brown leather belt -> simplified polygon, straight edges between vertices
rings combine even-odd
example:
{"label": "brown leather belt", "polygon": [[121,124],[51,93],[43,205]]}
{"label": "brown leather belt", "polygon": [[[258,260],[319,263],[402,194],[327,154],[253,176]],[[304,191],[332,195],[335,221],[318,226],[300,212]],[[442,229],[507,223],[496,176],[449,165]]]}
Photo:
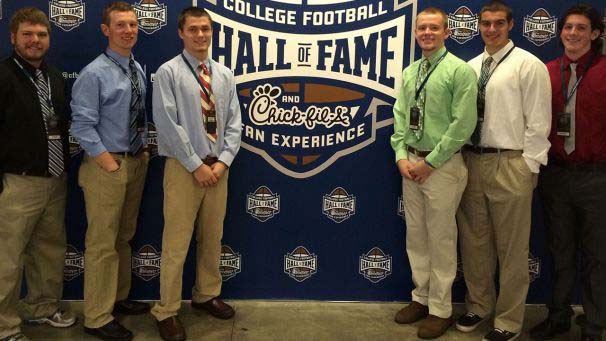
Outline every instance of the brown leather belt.
{"label": "brown leather belt", "polygon": [[432,152],[430,151],[421,151],[414,148],[410,146],[407,146],[407,151],[419,157],[423,157],[423,158],[427,156]]}
{"label": "brown leather belt", "polygon": [[490,147],[485,147],[469,145],[464,145],[464,150],[472,152],[476,154],[497,153],[501,152],[514,151],[511,149],[502,149]]}
{"label": "brown leather belt", "polygon": [[210,166],[217,162],[218,162],[218,158],[216,157],[207,156],[206,158],[202,160],[205,165]]}
{"label": "brown leather belt", "polygon": [[137,153],[129,152],[131,151],[119,152],[110,152],[110,154],[112,154],[126,158],[127,157],[136,157],[140,155],[143,151],[143,148],[141,148]]}

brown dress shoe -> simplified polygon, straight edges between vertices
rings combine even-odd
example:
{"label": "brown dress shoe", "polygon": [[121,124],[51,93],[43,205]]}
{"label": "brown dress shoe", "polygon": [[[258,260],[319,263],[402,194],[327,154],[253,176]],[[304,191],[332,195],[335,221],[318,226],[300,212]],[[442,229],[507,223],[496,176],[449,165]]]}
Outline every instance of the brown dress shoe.
{"label": "brown dress shoe", "polygon": [[437,316],[433,315],[429,315],[419,326],[417,334],[419,338],[424,339],[432,339],[437,338],[443,335],[453,322],[451,318],[441,318]]}
{"label": "brown dress shoe", "polygon": [[172,341],[181,341],[186,340],[186,336],[185,331],[181,322],[177,316],[172,316],[161,321],[157,321],[158,330],[163,340]]}
{"label": "brown dress shoe", "polygon": [[421,319],[426,317],[428,314],[428,307],[417,302],[413,301],[411,304],[406,307],[401,309],[395,316],[395,322],[402,324],[408,324],[413,323]]}
{"label": "brown dress shoe", "polygon": [[205,310],[215,317],[222,319],[228,319],[232,318],[235,314],[234,309],[229,305],[223,302],[220,298],[216,297],[212,299],[203,303],[200,303],[192,301],[191,304],[193,308],[198,309]]}

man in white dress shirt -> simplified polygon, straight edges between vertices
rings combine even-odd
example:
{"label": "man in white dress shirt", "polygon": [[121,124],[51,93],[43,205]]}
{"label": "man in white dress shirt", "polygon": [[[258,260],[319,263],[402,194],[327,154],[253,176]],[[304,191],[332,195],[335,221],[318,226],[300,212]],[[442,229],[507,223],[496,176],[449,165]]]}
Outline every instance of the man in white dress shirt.
{"label": "man in white dress shirt", "polygon": [[[485,45],[485,51],[469,62],[478,76],[478,124],[471,140],[472,144],[465,147],[464,155],[469,173],[468,185],[463,195],[458,214],[460,246],[467,289],[466,302],[467,313],[458,319],[456,326],[460,331],[470,332],[494,313],[494,326],[483,340],[511,340],[520,336],[525,310],[525,301],[529,284],[528,261],[532,198],[540,165],[547,163],[547,155],[550,145],[548,138],[551,122],[551,92],[550,79],[545,65],[537,58],[526,51],[514,46],[508,35],[513,26],[512,9],[502,1],[491,1],[480,11],[480,32]],[[499,266],[499,295],[497,299],[494,279],[497,262]]]}

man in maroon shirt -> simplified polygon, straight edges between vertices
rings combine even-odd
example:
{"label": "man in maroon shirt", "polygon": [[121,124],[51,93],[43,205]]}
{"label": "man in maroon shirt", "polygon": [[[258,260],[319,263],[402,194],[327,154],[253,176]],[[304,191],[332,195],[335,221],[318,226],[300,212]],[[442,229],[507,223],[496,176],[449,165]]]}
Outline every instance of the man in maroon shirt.
{"label": "man in maroon shirt", "polygon": [[531,336],[536,339],[548,339],[570,330],[570,318],[573,314],[570,304],[576,276],[576,254],[579,249],[581,253],[581,263],[582,303],[585,313],[575,319],[582,329],[582,340],[601,340],[602,331],[606,326],[606,81],[606,57],[601,55],[600,36],[604,30],[604,24],[597,10],[587,5],[575,5],[566,11],[558,25],[564,55],[548,63],[552,87],[553,122],[549,139],[552,145],[549,155],[549,165],[540,173],[540,189],[545,208],[546,220],[549,230],[549,244],[553,258],[553,292],[548,304],[549,313],[548,318],[531,330]]}

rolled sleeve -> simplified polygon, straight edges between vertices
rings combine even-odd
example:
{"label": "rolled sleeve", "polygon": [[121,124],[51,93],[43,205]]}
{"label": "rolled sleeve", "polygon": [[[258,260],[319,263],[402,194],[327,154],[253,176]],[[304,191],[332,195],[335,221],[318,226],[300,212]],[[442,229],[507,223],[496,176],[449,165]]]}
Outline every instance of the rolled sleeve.
{"label": "rolled sleeve", "polygon": [[101,84],[99,79],[93,73],[83,70],[76,80],[72,89],[72,99],[70,104],[72,113],[72,121],[70,131],[82,147],[90,156],[95,157],[107,150],[102,141],[96,127],[99,122],[100,116],[100,101],[99,96]]}

